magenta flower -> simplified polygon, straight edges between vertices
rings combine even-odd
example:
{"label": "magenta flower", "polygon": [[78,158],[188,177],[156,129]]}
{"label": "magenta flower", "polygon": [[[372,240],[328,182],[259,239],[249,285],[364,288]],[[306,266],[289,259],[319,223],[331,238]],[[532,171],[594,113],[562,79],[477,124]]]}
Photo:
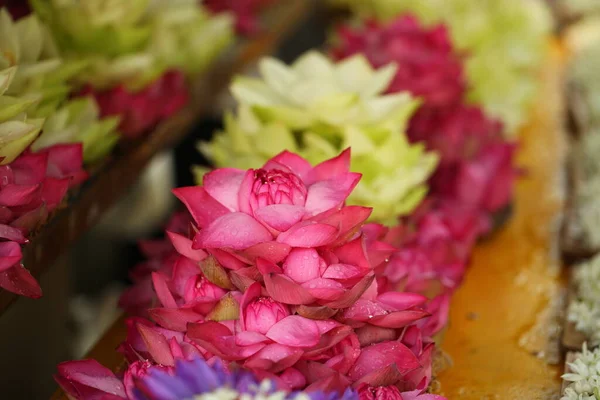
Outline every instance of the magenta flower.
{"label": "magenta flower", "polygon": [[290,315],[288,307],[268,297],[258,297],[247,304],[245,309],[243,310],[245,328],[249,331],[258,332],[266,335],[273,325],[277,324],[281,320]]}
{"label": "magenta flower", "polygon": [[[283,251],[291,246],[308,248],[331,244],[341,233],[330,224],[323,223],[325,218],[336,219],[323,213],[338,211],[360,178],[360,174],[349,172],[350,151],[346,150],[339,156],[313,167],[304,159],[292,153],[284,152],[273,158],[262,169],[245,171],[226,168],[214,170],[204,176],[204,186],[174,189],[174,193],[187,207],[201,230],[194,240],[194,248],[230,248],[234,250],[244,250],[263,243],[274,242],[272,251]],[[344,216],[347,221],[354,216]]]}
{"label": "magenta flower", "polygon": [[235,15],[236,19],[236,29],[238,34],[248,36],[253,34],[260,30],[258,18],[261,10],[274,1],[272,0],[205,0],[203,4],[205,6],[214,13],[229,12]]}
{"label": "magenta flower", "polygon": [[136,138],[146,133],[161,121],[172,115],[181,109],[187,104],[189,97],[184,74],[179,71],[168,71],[156,80],[137,92],[132,92],[123,85],[104,90],[97,90],[88,85],[79,95],[84,96],[90,96],[94,97],[100,109],[101,117],[117,116],[121,118],[118,130],[125,136],[129,138]]}
{"label": "magenta flower", "polygon": [[78,185],[87,178],[87,174],[82,168],[82,153],[81,144],[76,145],[59,145],[48,148],[38,153],[25,152],[11,163],[0,167],[0,239],[0,287],[17,294],[34,298],[41,298],[42,292],[38,283],[21,264],[22,255],[20,245],[25,244],[27,235],[46,221],[48,217],[63,201],[69,188]]}
{"label": "magenta flower", "polygon": [[430,181],[430,196],[454,203],[461,208],[465,207],[490,222],[492,214],[500,211],[510,203],[516,174],[513,164],[515,144],[507,142],[503,137],[503,124],[486,116],[480,107],[466,105],[466,85],[461,58],[454,49],[444,25],[425,29],[413,16],[403,16],[386,25],[371,21],[358,28],[344,26],[339,29],[338,42],[331,51],[339,59],[363,52],[376,68],[392,62],[398,65],[396,76],[388,89],[390,93],[407,91],[423,100],[423,104],[411,119],[408,128],[408,135],[411,142],[424,142],[428,148],[441,154],[440,166]]}
{"label": "magenta flower", "polygon": [[422,391],[416,390],[418,391],[405,392],[401,393],[397,387],[393,386],[382,386],[374,387],[363,384],[357,389],[360,400],[446,400],[444,397],[437,395],[423,393]]}
{"label": "magenta flower", "polygon": [[384,271],[397,247],[383,241],[399,235],[384,233],[383,227],[361,229],[371,210],[366,208],[345,206],[344,201],[361,176],[349,172],[349,150],[339,156],[313,167],[300,157],[287,152],[280,154],[258,170],[218,169],[205,175],[204,186],[175,189],[175,193],[186,205],[196,225],[193,229],[167,233],[177,256],[167,247],[169,262],[150,272],[155,297],[147,314],[154,322],[139,318],[128,320],[129,334],[121,349],[131,363],[142,359],[166,366],[173,366],[176,359],[201,356],[207,359],[216,357],[251,370],[261,378],[269,378],[284,388],[342,392],[348,387],[366,383],[374,385],[397,385],[408,390],[423,390],[431,378],[432,341],[421,334],[421,328],[433,332],[444,318],[436,316],[434,323],[426,324],[430,314],[444,307],[431,305],[427,298],[419,294],[386,292],[375,278],[375,271]]}
{"label": "magenta flower", "polygon": [[374,21],[366,21],[363,26],[357,27],[343,26],[338,29],[338,42],[332,50],[334,57],[341,59],[360,53],[365,55],[372,65],[378,68],[394,62],[399,66],[396,74],[388,89],[390,93],[406,91],[423,99],[427,108],[441,108],[460,102],[466,92],[466,83],[461,58],[456,54],[445,26],[441,25],[430,28],[424,28],[414,16],[405,15],[385,24]]}

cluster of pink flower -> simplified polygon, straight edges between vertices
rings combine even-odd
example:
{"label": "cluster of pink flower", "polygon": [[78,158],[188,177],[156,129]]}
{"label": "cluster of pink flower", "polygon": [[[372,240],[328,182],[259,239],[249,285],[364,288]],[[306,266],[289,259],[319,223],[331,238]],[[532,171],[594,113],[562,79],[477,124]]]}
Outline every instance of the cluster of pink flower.
{"label": "cluster of pink flower", "polygon": [[504,139],[502,123],[486,116],[481,108],[466,104],[466,93],[467,85],[461,57],[454,49],[446,28],[442,25],[431,28],[422,27],[418,20],[410,16],[403,16],[389,23],[365,22],[361,27],[341,26],[338,31],[338,40],[332,50],[333,56],[340,59],[359,53],[363,53],[374,66],[379,67],[391,63],[398,64],[398,71],[388,91],[392,93],[407,91],[420,98],[424,102],[411,120],[408,131],[409,138],[415,142],[424,142],[429,148],[438,152],[441,157],[440,165],[430,183],[432,196],[453,202],[461,208],[467,207],[487,221],[487,229],[491,228],[492,215],[509,205],[516,172],[513,163],[515,145]]}
{"label": "cluster of pink flower", "polygon": [[32,298],[39,298],[42,292],[37,282],[21,264],[22,255],[21,246],[27,242],[26,237],[34,231],[62,202],[70,187],[80,184],[87,178],[87,174],[82,168],[82,144],[73,145],[56,145],[37,153],[25,152],[10,164],[0,166],[0,245],[0,287],[12,292]]}
{"label": "cluster of pink flower", "polygon": [[122,84],[115,87],[103,90],[95,89],[91,86],[87,86],[80,92],[80,96],[93,96],[98,104],[102,117],[120,116],[119,132],[125,136],[131,138],[138,137],[146,133],[158,123],[179,111],[187,104],[189,96],[185,75],[180,71],[168,71],[146,86],[137,91],[131,91]]}
{"label": "cluster of pink flower", "polygon": [[446,326],[451,294],[460,285],[475,241],[490,230],[492,215],[510,204],[515,171],[513,164],[514,145],[503,141],[501,124],[486,117],[479,108],[465,105],[465,81],[460,58],[455,55],[444,28],[423,29],[412,17],[404,17],[384,27],[371,21],[359,30],[343,28],[334,55],[340,58],[361,52],[377,67],[393,61],[401,65],[389,91],[408,90],[424,99],[424,105],[411,120],[410,139],[424,142],[441,154],[442,162],[431,182],[431,196],[414,213],[392,228],[366,223],[371,209],[344,204],[361,175],[349,172],[350,150],[314,167],[297,155],[284,151],[257,170],[216,169],[205,176],[203,186],[175,189],[175,195],[187,206],[187,213],[177,213],[167,228],[168,240],[141,243],[149,260],[132,270],[134,285],[123,294],[120,305],[134,316],[128,319],[128,337],[119,349],[131,363],[121,379],[96,363],[78,362],[61,364],[57,380],[70,395],[78,399],[89,399],[109,393],[126,393],[115,398],[133,398],[134,382],[153,365],[171,371],[177,359],[214,358],[252,370],[258,377],[271,379],[287,390],[342,391],[349,387],[357,389],[360,399],[437,400],[442,397],[424,393],[432,380],[432,359],[436,353],[433,337]]}
{"label": "cluster of pink flower", "polygon": [[[420,275],[433,279],[445,273],[429,265],[418,271],[401,265],[404,255],[391,243],[404,242],[418,254],[420,245],[438,249],[440,244],[464,233],[440,212],[419,217],[419,234],[408,233],[408,227],[390,229],[374,224],[365,224],[371,209],[345,205],[345,200],[359,180],[361,175],[349,172],[350,154],[348,149],[337,157],[313,167],[300,157],[288,152],[282,153],[257,170],[217,169],[206,175],[203,186],[176,189],[175,193],[187,207],[190,215],[178,214],[170,226],[169,243],[143,244],[152,259],[135,269],[133,277],[138,283],[123,295],[122,304],[128,311],[141,315],[128,319],[129,334],[121,349],[130,363],[124,378],[125,387],[154,364],[170,368],[178,358],[215,357],[240,365],[291,390],[301,389],[331,391],[368,384],[373,390],[361,390],[365,397],[397,392],[406,398],[415,398],[427,388],[431,380],[434,345],[432,338],[446,323],[448,304],[447,292],[432,299],[418,293]],[[74,375],[68,363],[61,367],[60,383],[76,398],[90,398],[88,394],[110,391],[92,378],[101,372],[93,370]],[[464,249],[449,242],[445,254],[436,254],[451,263]],[[453,288],[458,278],[444,276],[443,285]],[[413,292],[396,290],[400,283],[417,289]]]}

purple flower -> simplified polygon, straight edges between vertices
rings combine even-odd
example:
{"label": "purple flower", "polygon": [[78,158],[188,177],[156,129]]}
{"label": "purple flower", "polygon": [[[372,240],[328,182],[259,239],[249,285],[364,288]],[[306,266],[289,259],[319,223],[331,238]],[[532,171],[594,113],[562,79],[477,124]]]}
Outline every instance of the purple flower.
{"label": "purple flower", "polygon": [[168,371],[160,368],[150,368],[147,373],[136,381],[135,400],[190,400],[205,394],[212,394],[223,398],[236,399],[243,395],[248,399],[256,398],[267,399],[272,398],[291,400],[358,400],[358,394],[348,388],[342,395],[335,392],[328,393],[320,392],[293,392],[281,397],[281,392],[278,388],[276,382],[268,379],[260,380],[251,372],[239,369],[229,372],[219,360],[210,364],[200,358],[196,358],[192,360],[177,360],[175,368]]}

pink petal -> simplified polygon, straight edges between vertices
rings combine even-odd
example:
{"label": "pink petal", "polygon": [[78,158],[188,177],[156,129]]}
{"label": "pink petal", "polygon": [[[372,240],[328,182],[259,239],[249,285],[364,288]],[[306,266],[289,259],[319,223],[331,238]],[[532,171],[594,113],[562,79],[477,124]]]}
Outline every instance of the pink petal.
{"label": "pink petal", "polygon": [[281,274],[282,272],[281,268],[276,264],[269,261],[261,258],[257,258],[256,261],[256,266],[260,273],[264,275],[269,274]]}
{"label": "pink petal", "polygon": [[342,205],[360,180],[362,174],[352,173],[323,181],[319,181],[309,186],[305,206],[306,212],[311,215],[316,215],[331,209],[337,208]]}
{"label": "pink petal", "polygon": [[194,261],[200,261],[207,257],[207,253],[200,249],[196,250],[192,248],[193,241],[179,234],[172,232],[166,231],[167,236],[179,254],[189,258]]}
{"label": "pink petal", "polygon": [[366,276],[351,289],[346,292],[336,300],[323,304],[325,306],[332,308],[345,308],[349,307],[367,290],[374,280],[375,277],[372,273]]}
{"label": "pink petal", "polygon": [[235,254],[227,250],[214,248],[207,251],[219,262],[219,264],[223,267],[227,269],[234,270],[244,268],[248,265],[243,261]]}
{"label": "pink petal", "polygon": [[292,315],[284,318],[271,327],[266,334],[267,337],[280,344],[296,347],[309,347],[314,346],[319,343],[320,335],[318,325],[313,321],[296,315]]}
{"label": "pink petal", "polygon": [[265,342],[269,342],[269,339],[264,335],[258,332],[252,331],[243,331],[235,334],[235,343],[240,346],[248,346]]}
{"label": "pink petal", "polygon": [[317,278],[302,284],[302,287],[306,289],[311,295],[318,299],[331,301],[338,298],[344,294],[345,290],[344,286],[340,283],[334,280],[319,278]]}
{"label": "pink petal", "polygon": [[160,325],[170,330],[186,332],[188,323],[198,322],[202,320],[202,316],[190,309],[186,309],[182,308],[178,309],[162,308],[154,308],[148,310],[149,316]]}
{"label": "pink petal", "polygon": [[319,222],[339,227],[340,234],[341,236],[339,240],[343,242],[357,232],[358,232],[360,225],[366,221],[372,212],[372,208],[356,206],[346,206],[339,210],[331,213],[327,213],[323,216],[319,215],[314,218]]}
{"label": "pink petal", "polygon": [[42,297],[42,290],[34,277],[29,272],[29,271],[22,266],[17,264],[11,268],[0,272],[0,287],[6,290],[16,294],[36,299]]}
{"label": "pink petal", "polygon": [[408,392],[403,392],[401,393],[402,397],[402,400],[447,400],[445,397],[438,395],[423,393],[423,391],[421,390],[416,390]]}
{"label": "pink petal", "polygon": [[13,207],[16,206],[24,205],[32,201],[34,197],[38,195],[41,189],[41,185],[13,185],[4,186],[0,192],[0,205]]}
{"label": "pink petal", "polygon": [[370,324],[381,327],[388,328],[401,328],[411,324],[416,321],[424,318],[430,316],[428,312],[417,310],[411,311],[410,309],[405,311],[399,311],[390,313],[386,315],[375,316],[368,321]]}
{"label": "pink petal", "polygon": [[201,187],[194,186],[192,187],[186,187],[178,188],[173,190],[174,195],[183,202],[200,228],[204,228],[209,226],[213,222],[219,218],[229,213],[229,210],[222,204],[207,193],[205,189]]}
{"label": "pink petal", "polygon": [[246,346],[239,346],[235,343],[235,339],[230,330],[225,325],[215,322],[210,321],[199,324],[189,324],[187,334],[190,339],[212,353],[226,360],[241,360],[251,356],[264,347],[263,343]]}
{"label": "pink petal", "polygon": [[176,302],[168,287],[165,277],[159,273],[153,272],[152,277],[153,285],[156,292],[158,298],[162,305],[167,308],[177,308]]}
{"label": "pink petal", "polygon": [[352,380],[356,381],[370,373],[375,372],[391,365],[395,364],[398,369],[401,373],[406,373],[412,370],[420,367],[420,363],[414,354],[405,346],[401,343],[396,341],[394,342],[385,342],[372,345],[362,349],[361,354],[352,369],[350,370],[349,375]]}
{"label": "pink petal", "polygon": [[281,153],[277,155],[267,162],[262,168],[266,170],[277,169],[281,169],[281,166],[285,166],[289,171],[295,174],[305,180],[307,176],[311,171],[313,169],[309,162],[300,156],[286,150]]}
{"label": "pink petal", "polygon": [[0,272],[4,271],[14,266],[22,259],[21,247],[18,243],[14,242],[0,242]]}
{"label": "pink petal", "polygon": [[352,320],[365,322],[376,316],[388,314],[386,308],[381,304],[377,302],[363,299],[358,299],[357,301],[344,311],[344,318]]}
{"label": "pink petal", "polygon": [[417,306],[421,305],[427,302],[427,297],[419,294],[414,293],[402,292],[387,292],[378,296],[377,299],[380,302],[390,307],[395,310],[405,310]]}
{"label": "pink petal", "polygon": [[287,257],[291,250],[291,246],[283,243],[279,243],[274,241],[257,244],[245,250],[243,254],[251,260],[255,260],[258,256],[259,257],[266,259],[274,263],[278,263],[282,261]]}
{"label": "pink petal", "polygon": [[3,224],[0,224],[0,238],[5,239],[16,242],[20,244],[24,244],[28,241],[23,234],[21,230],[11,226]]}
{"label": "pink petal", "polygon": [[169,366],[174,366],[174,359],[170,349],[169,343],[165,337],[154,329],[143,324],[137,324],[137,328],[146,347],[156,363]]}
{"label": "pink petal", "polygon": [[231,248],[237,250],[242,250],[259,243],[271,241],[272,237],[269,231],[254,218],[244,213],[236,212],[227,214],[217,219],[206,228],[201,230],[196,236],[194,240],[194,247],[199,248]]}
{"label": "pink petal", "polygon": [[276,204],[272,205],[266,206],[255,211],[254,216],[267,225],[276,230],[282,232],[287,230],[300,221],[301,221],[305,214],[305,210],[303,206],[288,204]]}
{"label": "pink petal", "polygon": [[287,231],[280,234],[277,238],[278,242],[287,244],[293,247],[302,247],[309,248],[323,246],[328,244],[335,240],[337,233],[337,228],[330,225],[317,223],[312,221],[306,221],[295,225]]}
{"label": "pink petal", "polygon": [[318,181],[330,179],[330,178],[340,176],[349,173],[351,157],[351,150],[348,148],[334,158],[324,161],[313,168],[310,172],[306,180],[307,184],[311,184]]}
{"label": "pink petal", "polygon": [[93,388],[106,393],[118,396],[122,398],[126,398],[125,390],[122,381],[116,377],[114,373],[94,360],[78,360],[60,363],[57,367],[60,376],[67,380]]}
{"label": "pink petal", "polygon": [[295,348],[291,348],[287,346],[276,343],[272,343],[263,348],[244,362],[244,367],[252,369],[260,369],[269,371],[275,373],[277,373],[293,366],[300,358],[303,354],[302,350]]}
{"label": "pink petal", "polygon": [[362,327],[355,330],[358,337],[361,346],[365,347],[372,344],[377,343],[383,342],[390,341],[397,339],[397,333],[396,329],[384,328],[371,325],[366,325]]}
{"label": "pink petal", "polygon": [[203,182],[203,186],[207,193],[219,202],[225,206],[231,211],[239,211],[238,196],[241,184],[246,172],[238,169],[228,168],[219,168],[204,175]]}
{"label": "pink petal", "polygon": [[346,279],[350,279],[362,276],[363,272],[358,268],[353,265],[345,264],[341,264],[331,264],[325,271],[322,276],[323,278],[344,280]]}
{"label": "pink petal", "polygon": [[67,193],[69,186],[69,179],[61,179],[47,178],[44,182],[41,189],[41,197],[46,204],[50,212],[52,211],[61,204]]}
{"label": "pink petal", "polygon": [[335,249],[334,252],[339,259],[340,263],[355,265],[364,270],[370,270],[371,266],[367,257],[366,244],[363,236],[359,236],[359,237]]}
{"label": "pink petal", "polygon": [[269,274],[264,276],[264,281],[267,292],[274,300],[285,304],[296,305],[309,304],[315,301],[315,298],[305,289],[285,276],[278,274]]}
{"label": "pink petal", "polygon": [[295,282],[302,283],[318,278],[320,275],[321,264],[325,262],[319,257],[318,252],[314,249],[311,248],[307,249],[297,248],[290,252],[283,265],[283,272]]}

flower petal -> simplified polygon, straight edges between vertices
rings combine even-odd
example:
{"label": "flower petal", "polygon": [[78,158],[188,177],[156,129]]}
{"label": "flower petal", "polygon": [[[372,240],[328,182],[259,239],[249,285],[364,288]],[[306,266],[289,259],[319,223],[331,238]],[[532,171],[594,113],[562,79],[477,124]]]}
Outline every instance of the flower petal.
{"label": "flower petal", "polygon": [[10,241],[12,242],[0,242],[0,272],[4,271],[16,265],[22,258],[21,246],[18,243]]}
{"label": "flower petal", "polygon": [[208,227],[214,221],[230,212],[225,206],[208,194],[204,188],[193,186],[191,187],[182,187],[173,190],[173,194],[183,202],[200,228]]}
{"label": "flower petal", "polygon": [[267,225],[276,230],[282,232],[287,230],[300,221],[301,221],[305,214],[305,210],[303,206],[288,204],[275,204],[263,207],[255,211],[254,216]]}
{"label": "flower petal", "polygon": [[6,290],[16,294],[36,299],[42,297],[42,290],[35,278],[30,273],[27,269],[18,264],[4,271],[0,272],[0,287]]}
{"label": "flower petal", "polygon": [[122,380],[118,379],[114,373],[94,360],[79,360],[60,363],[57,367],[59,375],[68,381],[83,385],[92,388],[97,389],[102,392],[126,398],[125,391]]}
{"label": "flower petal", "polygon": [[287,277],[298,283],[303,283],[318,278],[320,274],[321,265],[323,261],[316,250],[312,248],[305,249],[301,248],[296,248],[290,252],[283,265],[283,271]]}
{"label": "flower petal", "polygon": [[167,329],[182,332],[186,332],[188,323],[198,322],[202,320],[202,316],[190,309],[180,308],[181,309],[165,308],[153,308],[148,310],[150,317],[160,325]]}
{"label": "flower petal", "polygon": [[316,215],[330,209],[336,208],[343,204],[361,178],[361,174],[355,173],[349,173],[338,177],[326,180],[319,181],[309,186],[305,206],[306,212],[311,215]]}
{"label": "flower petal", "polygon": [[296,305],[309,304],[315,301],[315,298],[305,289],[288,278],[280,274],[269,274],[264,276],[264,281],[267,292],[274,300],[285,304]]}
{"label": "flower petal", "polygon": [[329,179],[349,173],[350,169],[351,153],[351,148],[346,149],[336,157],[326,160],[317,165],[311,170],[306,179],[306,183],[309,185],[318,181]]}
{"label": "flower petal", "polygon": [[307,221],[295,225],[287,231],[280,234],[277,238],[278,242],[287,244],[293,247],[299,247],[312,248],[326,245],[334,241],[337,235],[337,228],[330,225],[317,223],[312,221]]}
{"label": "flower petal", "polygon": [[320,335],[319,329],[316,323],[313,321],[297,315],[291,315],[284,318],[271,327],[266,334],[267,337],[280,344],[296,347],[309,347],[317,345],[319,343]]}
{"label": "flower petal", "polygon": [[374,274],[369,274],[360,281],[351,289],[346,292],[336,300],[322,304],[325,306],[332,308],[346,308],[351,306],[369,287],[373,282],[375,278]]}
{"label": "flower petal", "polygon": [[349,375],[352,380],[356,381],[370,373],[383,369],[391,365],[395,364],[398,369],[401,373],[406,373],[421,366],[416,356],[404,345],[397,341],[393,342],[385,342],[372,345],[362,349],[361,353],[356,363],[350,371]]}
{"label": "flower petal", "polygon": [[179,254],[189,258],[194,261],[200,261],[207,257],[207,253],[200,249],[192,249],[193,241],[182,235],[172,232],[166,231],[167,236]]}
{"label": "flower petal", "polygon": [[239,212],[229,213],[217,219],[206,228],[201,230],[196,236],[194,240],[194,246],[198,248],[231,248],[235,250],[242,250],[259,243],[271,241],[273,237],[268,230],[255,219],[248,215]]}
{"label": "flower petal", "polygon": [[208,194],[231,211],[239,211],[238,195],[242,181],[247,171],[231,168],[218,168],[204,175],[203,182],[203,187]]}
{"label": "flower petal", "polygon": [[171,352],[167,338],[153,328],[143,324],[138,323],[136,326],[143,341],[152,357],[156,363],[169,366],[174,366],[174,358]]}
{"label": "flower petal", "polygon": [[245,250],[244,250],[243,254],[251,260],[255,260],[258,256],[274,263],[278,263],[282,261],[287,257],[292,247],[286,244],[273,241],[269,242],[265,242],[252,246]]}

